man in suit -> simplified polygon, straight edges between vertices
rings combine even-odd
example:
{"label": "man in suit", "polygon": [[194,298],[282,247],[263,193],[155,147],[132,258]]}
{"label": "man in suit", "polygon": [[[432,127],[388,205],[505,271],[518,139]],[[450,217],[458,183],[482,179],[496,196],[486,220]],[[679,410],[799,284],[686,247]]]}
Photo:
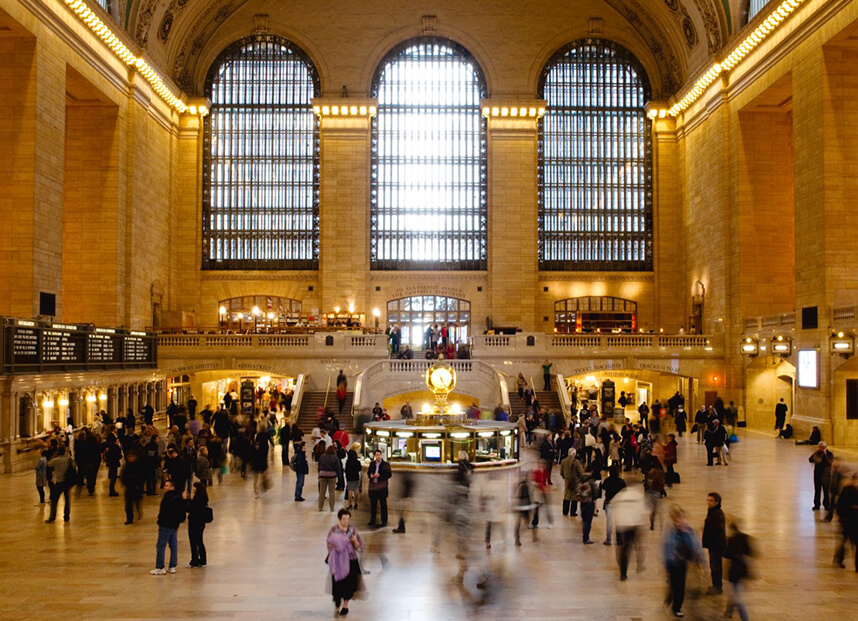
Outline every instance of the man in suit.
{"label": "man in suit", "polygon": [[[368,489],[371,508],[370,527],[384,527],[387,525],[388,517],[387,496],[388,498],[388,482],[391,476],[391,469],[389,464],[382,459],[382,454],[380,450],[376,450],[374,456],[374,460],[370,465],[368,469]],[[381,508],[381,523],[376,525],[377,510],[379,503]]]}

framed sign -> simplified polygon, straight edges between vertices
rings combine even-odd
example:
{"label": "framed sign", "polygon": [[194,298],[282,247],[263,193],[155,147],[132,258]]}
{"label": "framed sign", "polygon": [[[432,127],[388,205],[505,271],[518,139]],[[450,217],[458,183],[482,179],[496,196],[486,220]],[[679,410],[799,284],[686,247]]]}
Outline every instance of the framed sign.
{"label": "framed sign", "polygon": [[810,388],[814,389],[818,388],[818,351],[815,349],[804,349],[798,351],[798,386],[802,388]]}

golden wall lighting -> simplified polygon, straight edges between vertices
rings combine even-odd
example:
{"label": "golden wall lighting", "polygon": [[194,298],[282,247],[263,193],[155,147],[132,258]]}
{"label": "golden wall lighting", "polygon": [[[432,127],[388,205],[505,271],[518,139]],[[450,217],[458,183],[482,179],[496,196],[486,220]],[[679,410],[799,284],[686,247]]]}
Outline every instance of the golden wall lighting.
{"label": "golden wall lighting", "polygon": [[841,331],[831,335],[829,341],[830,353],[840,355],[847,358],[854,354],[855,344],[855,338]]}
{"label": "golden wall lighting", "polygon": [[67,398],[60,398],[58,401],[58,405],[61,407],[66,407],[70,404]]}
{"label": "golden wall lighting", "polygon": [[767,38],[804,0],[785,0],[769,14],[767,18],[763,21],[719,63],[715,63],[695,82],[684,96],[668,109],[651,109],[648,113],[649,119],[662,118],[668,115],[675,117],[682,113],[700,97],[717,78],[720,74],[728,72],[735,68],[750,52]]}
{"label": "golden wall lighting", "polygon": [[89,403],[94,403],[96,400],[96,396],[93,394],[89,394],[88,396],[87,394],[86,401]]}
{"label": "golden wall lighting", "polygon": [[772,340],[771,348],[773,353],[780,355],[789,356],[792,352],[792,347],[791,340],[781,335],[779,335]]}
{"label": "golden wall lighting", "polygon": [[312,106],[314,114],[319,118],[336,116],[345,117],[374,117],[377,113],[377,106],[368,104],[341,105],[323,104],[316,104]]}
{"label": "golden wall lighting", "polygon": [[188,112],[188,106],[168,88],[161,78],[144,59],[138,58],[88,6],[84,0],[63,0],[69,9],[125,64],[136,68],[152,87],[155,92],[171,107],[175,109],[180,113]]}
{"label": "golden wall lighting", "polygon": [[754,356],[758,355],[759,351],[759,342],[751,337],[746,337],[742,342],[740,350],[743,355]]}
{"label": "golden wall lighting", "polygon": [[544,106],[535,107],[531,106],[520,106],[509,105],[505,106],[483,106],[481,112],[485,118],[510,117],[533,118],[542,118],[546,109]]}

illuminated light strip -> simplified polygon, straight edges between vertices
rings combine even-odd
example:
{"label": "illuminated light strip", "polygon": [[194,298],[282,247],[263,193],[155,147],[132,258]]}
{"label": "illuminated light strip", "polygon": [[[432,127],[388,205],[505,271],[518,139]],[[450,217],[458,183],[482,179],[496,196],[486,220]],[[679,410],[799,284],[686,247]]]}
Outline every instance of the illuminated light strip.
{"label": "illuminated light strip", "polygon": [[[138,58],[88,6],[83,0],[63,0],[69,9],[125,64],[136,68],[152,87],[157,94],[171,107],[184,114],[189,110],[188,106],[168,88],[161,78],[144,59]],[[196,109],[204,116],[208,111],[204,105]]]}
{"label": "illuminated light strip", "polygon": [[732,51],[722,62],[713,64],[705,74],[697,80],[685,96],[666,111],[653,109],[649,111],[648,116],[652,119],[669,115],[674,117],[685,110],[696,101],[717,78],[720,74],[728,72],[734,68],[790,15],[795,11],[804,0],[785,0],[740,43]]}
{"label": "illuminated light strip", "polygon": [[378,111],[376,105],[313,105],[313,111],[318,117],[339,116],[366,117],[364,116],[374,117]]}
{"label": "illuminated light strip", "polygon": [[486,118],[501,117],[542,118],[546,110],[544,106],[535,107],[533,106],[494,106],[492,107],[486,106],[481,109],[482,116]]}

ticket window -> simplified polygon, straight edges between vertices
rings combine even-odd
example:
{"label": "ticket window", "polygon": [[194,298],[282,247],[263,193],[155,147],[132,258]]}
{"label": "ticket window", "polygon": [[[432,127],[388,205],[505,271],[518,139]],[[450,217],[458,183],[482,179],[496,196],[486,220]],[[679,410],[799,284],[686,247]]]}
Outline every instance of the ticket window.
{"label": "ticket window", "polygon": [[365,438],[366,455],[370,460],[374,459],[375,450],[380,450],[385,461],[390,461],[390,438],[374,434]]}
{"label": "ticket window", "polygon": [[415,441],[412,439],[399,437],[394,437],[390,439],[390,445],[391,449],[390,456],[391,461],[416,461],[416,450]]}
{"label": "ticket window", "polygon": [[499,439],[500,446],[499,455],[499,459],[511,459],[515,458],[517,451],[517,436],[511,433],[507,433],[507,435],[501,435]]}
{"label": "ticket window", "polygon": [[493,432],[480,433],[476,439],[476,448],[475,455],[476,461],[492,461],[500,459],[500,447],[497,435]]}
{"label": "ticket window", "polygon": [[426,463],[442,463],[444,459],[443,443],[439,440],[423,440],[420,444],[420,448],[421,462]]}

